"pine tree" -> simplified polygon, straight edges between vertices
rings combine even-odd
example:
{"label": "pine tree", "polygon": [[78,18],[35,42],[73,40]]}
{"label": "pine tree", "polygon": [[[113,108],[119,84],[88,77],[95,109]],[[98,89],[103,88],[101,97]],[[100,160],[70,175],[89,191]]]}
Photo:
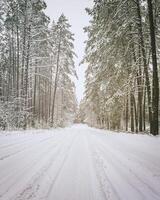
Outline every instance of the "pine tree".
{"label": "pine tree", "polygon": [[[150,47],[154,55],[157,49],[153,42],[150,46],[150,38],[149,29],[151,33],[151,24],[153,32],[153,25],[156,32],[151,34],[154,35],[156,45],[156,39],[158,23],[158,12],[155,8],[153,19],[148,20],[148,13],[146,3],[139,0],[133,1],[113,1],[101,0],[99,1],[95,1],[92,9],[87,9],[88,14],[92,16],[92,20],[89,27],[85,28],[85,30],[88,34],[88,40],[86,46],[86,55],[83,61],[88,64],[88,68],[86,72],[86,95],[85,100],[92,105],[91,109],[97,119],[96,120],[100,127],[106,126],[113,129],[124,129],[128,131],[128,127],[130,127],[131,131],[141,132],[145,129],[146,121],[150,123],[150,132],[153,133],[152,129],[158,122],[157,112],[158,110],[158,92],[156,98],[155,97],[154,92],[151,92],[151,82],[153,81],[158,89],[158,75],[157,67],[153,68],[154,77],[151,76],[150,65],[155,64],[156,57],[154,56],[154,63],[151,59]],[[153,117],[152,110],[155,110],[156,122],[152,119]],[[148,104],[148,112],[146,116],[146,101]],[[153,87],[156,92],[158,90]],[[146,95],[147,93],[147,102],[146,99]],[[147,119],[149,115],[149,120]]]}
{"label": "pine tree", "polygon": [[[55,28],[54,29],[55,32],[54,35],[55,42],[54,47],[55,52],[56,50],[55,67],[56,67],[54,75],[54,89],[53,93],[52,112],[52,119],[51,117],[52,126],[55,122],[55,108],[56,104],[57,90],[59,89],[63,91],[63,97],[65,94],[65,90],[70,89],[71,89],[72,92],[72,84],[68,85],[70,86],[67,85],[68,81],[70,82],[70,77],[76,75],[74,63],[73,59],[75,54],[73,50],[74,46],[73,45],[74,38],[73,40],[73,35],[70,31],[70,26],[68,23],[68,21],[64,15],[62,14],[58,20],[58,21]],[[61,88],[59,87],[61,84]]]}

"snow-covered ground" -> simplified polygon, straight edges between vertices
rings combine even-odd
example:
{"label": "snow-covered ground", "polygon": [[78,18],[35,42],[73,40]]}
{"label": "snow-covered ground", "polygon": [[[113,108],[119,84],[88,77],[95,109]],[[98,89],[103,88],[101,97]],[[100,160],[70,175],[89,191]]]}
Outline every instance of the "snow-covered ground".
{"label": "snow-covered ground", "polygon": [[70,128],[55,130],[45,130],[21,132],[17,133],[8,132],[7,134],[0,134],[0,200],[160,200],[160,137],[155,137],[142,135],[118,133],[112,133],[87,127],[82,125],[77,125]]}

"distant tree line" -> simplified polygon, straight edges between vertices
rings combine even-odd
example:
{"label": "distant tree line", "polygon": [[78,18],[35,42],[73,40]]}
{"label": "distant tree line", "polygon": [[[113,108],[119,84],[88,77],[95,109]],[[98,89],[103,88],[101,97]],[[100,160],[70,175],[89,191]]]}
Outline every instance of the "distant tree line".
{"label": "distant tree line", "polygon": [[160,1],[156,0],[114,0],[110,1],[106,0],[95,0],[92,9],[86,9],[91,18],[90,26],[84,28],[88,35],[88,39],[86,43],[86,55],[83,62],[87,63],[88,67],[86,71],[86,89],[85,96],[79,108],[87,108],[85,109],[80,109],[82,113],[78,115],[83,116],[83,120],[92,126],[96,126],[104,128],[130,131],[135,132],[142,132],[148,129],[152,135],[158,135],[159,131],[159,83],[160,53]]}
{"label": "distant tree line", "polygon": [[62,14],[58,20],[58,22],[53,22],[50,28],[50,20],[43,11],[46,7],[46,3],[42,0],[0,0],[0,128],[2,129],[36,127],[44,127],[63,126],[67,123],[73,121],[76,108],[75,86],[73,80],[76,75],[74,63],[74,55],[75,57],[73,42],[74,40],[73,35],[70,31],[70,26],[66,17]]}

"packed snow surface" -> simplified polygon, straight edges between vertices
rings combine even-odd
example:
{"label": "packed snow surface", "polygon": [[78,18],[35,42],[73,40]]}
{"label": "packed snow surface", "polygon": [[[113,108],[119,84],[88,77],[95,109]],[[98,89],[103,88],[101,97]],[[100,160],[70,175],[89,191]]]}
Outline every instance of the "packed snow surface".
{"label": "packed snow surface", "polygon": [[0,200],[160,200],[160,137],[131,134],[117,133],[95,129],[82,125],[76,125],[70,128],[54,130],[46,130],[19,132],[0,133]]}

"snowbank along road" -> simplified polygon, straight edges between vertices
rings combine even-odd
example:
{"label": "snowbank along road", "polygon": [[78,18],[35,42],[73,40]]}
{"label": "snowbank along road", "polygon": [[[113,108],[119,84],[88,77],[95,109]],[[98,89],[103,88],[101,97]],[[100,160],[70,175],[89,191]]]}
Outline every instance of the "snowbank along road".
{"label": "snowbank along road", "polygon": [[54,130],[50,130],[28,131],[24,132],[0,134],[0,200],[160,200],[160,137],[156,137],[140,135],[135,135],[120,133],[112,133],[87,127],[88,126],[79,125],[69,128]]}

